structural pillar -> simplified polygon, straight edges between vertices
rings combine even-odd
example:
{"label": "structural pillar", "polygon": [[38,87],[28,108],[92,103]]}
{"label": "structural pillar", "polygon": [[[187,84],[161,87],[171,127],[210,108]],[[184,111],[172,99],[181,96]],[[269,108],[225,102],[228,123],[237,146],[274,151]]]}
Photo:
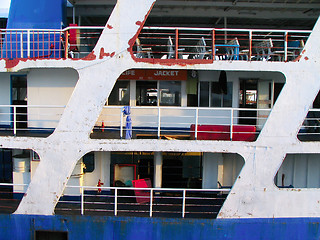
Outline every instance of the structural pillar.
{"label": "structural pillar", "polygon": [[162,184],[162,169],[163,159],[162,152],[154,152],[154,184],[153,184],[155,188],[161,188]]}

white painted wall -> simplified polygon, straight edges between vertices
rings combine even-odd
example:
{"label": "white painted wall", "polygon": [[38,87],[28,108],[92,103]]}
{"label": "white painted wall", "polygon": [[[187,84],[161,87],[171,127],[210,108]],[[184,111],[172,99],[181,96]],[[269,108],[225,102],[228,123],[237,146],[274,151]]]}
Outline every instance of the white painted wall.
{"label": "white painted wall", "polygon": [[230,153],[203,153],[203,182],[202,184],[203,188],[216,188],[220,186],[217,184],[218,180],[223,187],[232,187],[242,168],[244,163],[244,159],[238,154]]}
{"label": "white painted wall", "polygon": [[[68,181],[67,185],[72,186],[83,186],[83,164],[82,159],[80,159],[75,166],[71,175]],[[66,195],[77,195],[81,193],[81,189],[79,188],[67,188],[69,187],[65,188],[64,193]]]}
{"label": "white painted wall", "polygon": [[[240,88],[239,79],[263,79],[261,80],[272,79],[276,82],[285,82],[285,78],[284,75],[278,72],[242,72],[234,71],[232,72],[227,72],[228,82],[233,82],[233,96],[232,107],[237,108],[239,107],[239,92]],[[190,125],[195,123],[195,110],[189,109],[173,109],[168,108],[161,110],[161,127],[167,127],[190,128]],[[152,127],[156,128],[158,125],[158,110],[153,108],[139,107],[131,110],[132,123],[134,127]],[[211,124],[229,125],[230,121],[231,111],[227,110],[212,110],[212,108],[202,108],[199,112],[199,119],[198,124]],[[97,121],[96,126],[101,126],[103,120],[105,126],[119,126],[120,122],[120,110],[114,108],[112,109],[103,109]],[[199,81],[218,81],[219,77],[220,71],[199,71]],[[135,81],[130,81],[131,104],[134,106],[135,100]],[[186,82],[182,80],[182,106],[186,106]],[[238,117],[238,111],[234,111],[234,125],[238,122],[237,115]],[[123,126],[125,126],[125,117],[123,117]]]}
{"label": "white painted wall", "polygon": [[203,173],[202,188],[207,189],[216,189],[218,186],[217,181],[218,183],[218,167],[219,163],[223,160],[222,155],[222,153],[204,153],[203,156],[203,163],[202,161],[203,169]]}
{"label": "white painted wall", "polygon": [[95,167],[93,172],[89,173],[84,173],[83,180],[84,187],[85,186],[97,186],[97,184],[99,180],[100,179],[103,184],[102,188],[103,187],[110,187],[110,152],[95,152],[94,155],[94,161]]}
{"label": "white painted wall", "polygon": [[244,165],[244,160],[239,154],[225,153],[226,154],[222,154],[223,160],[223,181],[220,183],[224,186],[233,186],[234,183]]}
{"label": "white painted wall", "polygon": [[320,154],[288,154],[285,158],[278,172],[277,179],[277,186],[282,186],[282,176],[284,173],[284,186],[287,187],[291,185],[295,188],[320,188]]}
{"label": "white painted wall", "polygon": [[[67,104],[77,82],[78,77],[77,72],[71,69],[32,69],[29,73],[27,77],[28,97],[28,105],[61,105],[63,106]],[[28,108],[28,127],[55,128],[60,118],[64,108]]]}
{"label": "white painted wall", "polygon": [[[0,73],[0,105],[10,105],[11,103],[11,91],[10,74],[8,73]],[[10,108],[6,107],[0,107],[0,125],[10,125],[11,121],[10,112]]]}

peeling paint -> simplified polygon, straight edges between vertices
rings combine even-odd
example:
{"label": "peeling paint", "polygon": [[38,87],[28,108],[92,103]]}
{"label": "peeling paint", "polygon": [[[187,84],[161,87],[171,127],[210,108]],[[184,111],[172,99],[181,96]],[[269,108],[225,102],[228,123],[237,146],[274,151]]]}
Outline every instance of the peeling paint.
{"label": "peeling paint", "polygon": [[135,42],[135,41],[140,33],[146,20],[150,13],[155,3],[155,1],[154,1],[149,10],[145,16],[143,21],[141,22],[142,21],[137,21],[136,24],[140,26],[138,30],[134,36],[128,41],[129,47],[127,50],[128,50],[128,53],[129,51],[131,55],[133,58],[133,55],[132,48]]}
{"label": "peeling paint", "polygon": [[95,56],[94,51],[93,51],[86,56],[87,57],[82,58],[82,60],[86,60],[91,61],[96,59],[96,54]]}
{"label": "peeling paint", "polygon": [[5,68],[10,69],[8,68],[12,68],[16,66],[17,66],[21,59],[16,58],[14,59],[5,59]]}
{"label": "peeling paint", "polygon": [[293,62],[299,62],[302,57],[302,55],[299,55],[295,60],[294,58]]}
{"label": "peeling paint", "polygon": [[103,46],[100,50],[99,59],[102,59],[104,57],[113,57],[115,54],[115,52],[109,53],[105,53],[104,50]]}

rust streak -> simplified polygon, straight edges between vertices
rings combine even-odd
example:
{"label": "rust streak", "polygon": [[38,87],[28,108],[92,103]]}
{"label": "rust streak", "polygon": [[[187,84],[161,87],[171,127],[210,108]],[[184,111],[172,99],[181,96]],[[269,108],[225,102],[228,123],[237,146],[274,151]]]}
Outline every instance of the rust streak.
{"label": "rust streak", "polygon": [[309,59],[307,56],[303,58],[306,60],[310,60]]}
{"label": "rust streak", "polygon": [[108,23],[107,26],[108,29],[113,29],[113,26],[109,25]]}

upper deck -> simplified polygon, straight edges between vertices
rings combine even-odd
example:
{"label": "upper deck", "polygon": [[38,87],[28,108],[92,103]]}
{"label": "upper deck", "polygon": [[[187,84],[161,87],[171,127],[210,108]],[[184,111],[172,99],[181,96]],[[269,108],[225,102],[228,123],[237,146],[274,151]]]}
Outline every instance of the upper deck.
{"label": "upper deck", "polygon": [[[311,31],[305,30],[247,29],[201,28],[169,27],[143,27],[138,36],[131,42],[130,51],[134,60],[139,62],[160,63],[166,64],[177,63],[181,65],[188,64],[211,63],[215,61],[278,61],[282,62],[297,61],[299,56],[302,51]],[[83,27],[71,26],[62,30],[42,29],[1,29],[0,48],[0,59],[23,59],[27,60],[48,59],[82,59],[87,60],[91,58],[88,56],[94,48],[104,27]],[[112,56],[112,52],[105,55],[104,56]]]}

